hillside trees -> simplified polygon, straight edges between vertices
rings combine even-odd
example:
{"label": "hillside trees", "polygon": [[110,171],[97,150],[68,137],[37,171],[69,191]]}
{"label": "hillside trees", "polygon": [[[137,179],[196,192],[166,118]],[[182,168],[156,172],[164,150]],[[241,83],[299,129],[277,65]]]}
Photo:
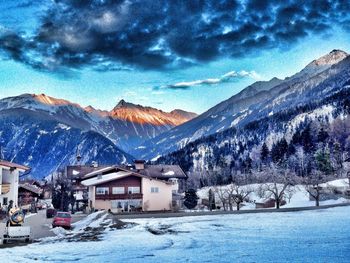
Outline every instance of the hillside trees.
{"label": "hillside trees", "polygon": [[[320,106],[323,102],[316,102],[312,104],[282,111],[271,116],[247,123],[244,127],[239,129],[234,127],[209,137],[201,138],[191,143],[191,147],[186,146],[182,149],[159,159],[159,163],[170,163],[179,164],[187,171],[184,167],[190,167],[190,170],[198,172],[200,176],[195,177],[201,182],[196,185],[206,186],[226,184],[230,184],[235,174],[244,174],[250,178],[250,182],[266,180],[265,176],[254,178],[255,173],[261,175],[260,171],[282,164],[298,177],[304,178],[318,171],[334,177],[345,177],[346,173],[343,166],[344,161],[350,157],[350,117],[346,116],[342,107],[342,100],[347,96],[343,95],[328,98],[326,103],[332,103],[331,107],[336,109],[332,115],[321,115],[312,118],[308,115],[310,111]],[[298,122],[290,125],[292,118],[297,118]],[[299,114],[303,114],[303,118],[299,118]],[[189,159],[189,163],[182,163]]]}

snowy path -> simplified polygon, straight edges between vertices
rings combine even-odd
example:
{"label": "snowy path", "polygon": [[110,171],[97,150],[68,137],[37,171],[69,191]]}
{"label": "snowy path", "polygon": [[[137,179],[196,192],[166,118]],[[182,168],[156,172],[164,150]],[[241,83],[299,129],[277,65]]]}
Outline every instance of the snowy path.
{"label": "snowy path", "polygon": [[1,262],[87,262],[180,262],[348,262],[350,255],[350,226],[349,222],[350,206],[327,209],[297,212],[225,215],[156,219],[132,219],[126,220],[140,224],[130,229],[106,231],[102,241],[92,242],[62,242],[34,244],[28,246],[1,250]]}

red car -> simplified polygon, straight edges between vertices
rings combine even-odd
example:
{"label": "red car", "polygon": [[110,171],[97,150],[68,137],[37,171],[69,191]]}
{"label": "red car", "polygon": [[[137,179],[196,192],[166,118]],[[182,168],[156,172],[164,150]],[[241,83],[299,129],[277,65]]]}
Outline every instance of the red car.
{"label": "red car", "polygon": [[55,227],[62,227],[67,229],[71,229],[71,214],[68,212],[57,212],[53,220],[52,226]]}

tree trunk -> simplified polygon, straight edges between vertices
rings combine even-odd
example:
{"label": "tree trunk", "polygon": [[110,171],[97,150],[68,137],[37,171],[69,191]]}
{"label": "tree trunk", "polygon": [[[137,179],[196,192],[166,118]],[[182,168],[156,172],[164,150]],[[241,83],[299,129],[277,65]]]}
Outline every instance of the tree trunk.
{"label": "tree trunk", "polygon": [[279,209],[280,207],[280,200],[278,199],[276,199],[276,209]]}
{"label": "tree trunk", "polygon": [[226,205],[223,201],[223,206],[225,212],[226,210]]}
{"label": "tree trunk", "polygon": [[237,203],[237,211],[241,210],[240,209],[240,203]]}
{"label": "tree trunk", "polygon": [[233,206],[231,202],[230,201],[229,206],[230,211],[233,211]]}
{"label": "tree trunk", "polygon": [[61,190],[60,188],[61,194],[61,199],[60,210],[63,211],[65,210],[63,210],[64,206],[64,190],[62,184],[61,186]]}
{"label": "tree trunk", "polygon": [[320,203],[320,198],[318,194],[315,199],[317,208],[320,204],[319,201]]}

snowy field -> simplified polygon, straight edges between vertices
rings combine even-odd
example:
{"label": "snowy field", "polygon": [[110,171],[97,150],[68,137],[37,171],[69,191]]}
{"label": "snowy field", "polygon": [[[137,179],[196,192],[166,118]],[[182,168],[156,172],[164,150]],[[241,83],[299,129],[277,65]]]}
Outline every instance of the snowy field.
{"label": "snowy field", "polygon": [[[308,193],[303,185],[298,185],[290,187],[291,196],[290,199],[286,199],[287,203],[286,205],[282,206],[282,208],[303,207],[311,207],[315,206],[315,201],[310,199]],[[240,210],[248,210],[255,209],[255,205],[253,201],[262,202],[269,198],[265,197],[260,197],[257,192],[261,184],[253,184],[249,185],[245,185],[244,187],[253,190],[248,196],[251,202],[243,202],[243,206]],[[335,188],[343,190],[349,188],[349,181],[346,177],[346,179],[337,179],[326,183],[320,184],[321,187],[330,189]],[[320,201],[320,205],[329,205],[345,203],[350,201],[346,199],[341,197],[333,200]],[[204,187],[197,191],[197,194],[200,199],[208,199],[208,194],[210,187]],[[212,187],[215,197],[217,204],[221,205],[219,195],[215,193],[215,189],[216,188]],[[228,189],[231,185],[226,185],[217,187],[219,190],[220,188],[224,191]],[[278,185],[279,190],[284,186]],[[234,210],[236,209],[234,206]]]}
{"label": "snowy field", "polygon": [[[349,221],[350,207],[339,207],[330,209],[298,212],[247,214],[157,219],[142,219],[128,220],[139,224],[131,228],[120,230],[111,230],[107,228],[102,237],[102,241],[78,242],[59,241],[52,238],[42,242],[23,247],[18,247],[0,250],[1,263],[14,262],[153,262],[349,262],[350,252],[350,226]],[[85,224],[91,224],[90,219],[85,219]]]}

